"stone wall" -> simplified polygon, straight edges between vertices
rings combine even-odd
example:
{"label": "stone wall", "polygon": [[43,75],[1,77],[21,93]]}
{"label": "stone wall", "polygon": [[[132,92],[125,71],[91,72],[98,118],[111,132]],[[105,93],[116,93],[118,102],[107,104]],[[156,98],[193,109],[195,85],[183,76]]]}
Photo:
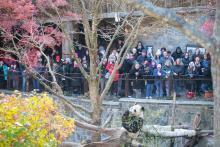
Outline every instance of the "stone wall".
{"label": "stone wall", "polygon": [[138,39],[139,40],[146,46],[146,45],[151,46],[153,46],[155,52],[158,48],[159,49],[163,47],[166,47],[168,50],[173,51],[179,46],[185,51],[187,43],[188,44],[193,44],[187,37],[175,29],[173,28],[165,28],[161,29],[161,31],[153,33],[152,33],[149,35],[139,34]]}
{"label": "stone wall", "polygon": [[[121,127],[121,116],[128,108],[136,103],[141,104],[146,109],[144,116],[145,120],[145,124],[150,125],[170,125],[172,116],[172,100],[151,100],[141,99],[125,98],[121,98],[118,102],[106,101],[103,102],[103,108],[104,112],[102,118],[104,121],[108,116],[109,111],[113,111],[113,117],[109,127]],[[185,125],[192,126],[192,121],[194,117],[197,112],[201,113],[201,119],[202,117],[201,125],[201,129],[208,130],[213,128],[213,102],[207,101],[177,101],[176,110],[176,125],[180,124]],[[90,133],[78,127],[73,135],[69,140],[77,142],[90,138]],[[150,139],[146,141],[151,145],[149,146],[154,146],[157,144],[158,147],[166,146],[169,140],[161,139]],[[80,104],[89,109],[90,107],[89,100],[85,100],[73,99],[74,103]],[[186,140],[180,139],[175,140],[178,147],[181,147]],[[150,144],[149,140],[151,141]]]}
{"label": "stone wall", "polygon": [[[168,50],[173,51],[179,46],[185,51],[186,49],[186,45],[188,44],[192,45],[196,45],[196,43],[191,41],[189,38],[182,33],[180,32],[176,29],[167,25],[168,24],[163,23],[159,21],[157,22],[156,20],[155,23],[152,19],[152,23],[151,21],[147,22],[146,20],[142,26],[141,31],[138,35],[138,36],[137,40],[142,41],[144,45],[153,46],[154,50],[155,51],[163,47],[166,47]],[[187,22],[192,25],[199,30],[199,29],[205,22],[207,20],[211,19],[212,15],[211,13],[204,14],[198,13],[194,13],[196,14],[189,14],[185,16],[180,16],[183,17],[184,17]],[[151,24],[157,24],[156,27],[149,27],[149,28],[144,25]]]}

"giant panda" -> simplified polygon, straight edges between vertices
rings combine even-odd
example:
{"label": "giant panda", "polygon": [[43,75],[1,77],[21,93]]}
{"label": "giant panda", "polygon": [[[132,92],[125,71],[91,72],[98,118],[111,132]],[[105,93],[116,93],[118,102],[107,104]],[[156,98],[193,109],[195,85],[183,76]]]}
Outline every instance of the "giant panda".
{"label": "giant panda", "polygon": [[129,133],[133,133],[137,134],[141,129],[143,127],[144,115],[144,107],[140,106],[142,105],[135,104],[135,105],[129,108],[129,110],[125,111],[125,112],[122,117],[122,127],[126,129]]}

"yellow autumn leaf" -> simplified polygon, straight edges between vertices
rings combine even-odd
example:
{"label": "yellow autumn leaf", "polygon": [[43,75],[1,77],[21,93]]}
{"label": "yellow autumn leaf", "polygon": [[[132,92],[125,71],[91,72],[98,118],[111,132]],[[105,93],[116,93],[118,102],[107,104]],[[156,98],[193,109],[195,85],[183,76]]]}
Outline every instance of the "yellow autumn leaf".
{"label": "yellow autumn leaf", "polygon": [[[20,97],[18,92],[15,93],[17,94],[8,96],[9,95],[1,95],[0,102],[1,100],[0,107],[0,124],[2,124],[0,127],[0,146],[13,146],[14,142],[19,142],[21,146],[25,146],[25,143],[29,142],[29,146],[44,146],[53,143],[54,145],[60,143],[71,134],[74,130],[74,120],[65,118],[57,112],[59,112],[59,108],[57,104],[45,93],[41,95],[28,96],[24,98]],[[59,137],[55,137],[55,133],[59,134]]]}

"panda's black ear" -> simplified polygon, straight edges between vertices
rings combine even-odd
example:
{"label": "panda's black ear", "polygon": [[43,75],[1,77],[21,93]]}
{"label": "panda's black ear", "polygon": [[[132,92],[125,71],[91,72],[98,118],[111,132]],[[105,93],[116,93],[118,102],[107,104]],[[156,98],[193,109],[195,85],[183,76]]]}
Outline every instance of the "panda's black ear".
{"label": "panda's black ear", "polygon": [[145,108],[143,107],[140,109],[143,111],[145,111]]}

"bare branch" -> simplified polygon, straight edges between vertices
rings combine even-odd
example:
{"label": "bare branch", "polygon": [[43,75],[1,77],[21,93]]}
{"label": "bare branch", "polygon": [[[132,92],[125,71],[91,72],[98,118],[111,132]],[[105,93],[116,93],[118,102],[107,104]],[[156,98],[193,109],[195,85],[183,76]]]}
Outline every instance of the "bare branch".
{"label": "bare branch", "polygon": [[113,115],[113,113],[111,112],[104,123],[103,123],[102,127],[104,128],[111,122]]}
{"label": "bare branch", "polygon": [[93,7],[92,14],[92,29],[90,41],[94,42],[93,43],[91,47],[92,47],[91,50],[96,50],[94,51],[98,50],[97,45],[97,26],[99,25],[100,21],[98,17],[99,13],[99,10],[102,0],[96,0],[95,2],[95,6]]}
{"label": "bare branch", "polygon": [[[138,24],[137,22],[134,28],[130,33],[119,53],[118,58],[116,62],[113,70],[109,78],[103,91],[101,94],[100,99],[103,99],[106,94],[107,94],[108,90],[109,90],[114,78],[117,71],[120,63],[122,64],[123,63],[119,61],[121,61],[121,57],[124,52],[124,50],[127,51],[132,44],[131,44],[131,40],[135,33],[135,37],[137,33],[137,29],[138,29],[141,22],[143,18],[144,17],[141,17],[138,22]],[[122,59],[124,60],[125,59],[125,55],[127,54],[124,54]],[[126,45],[130,44],[129,46]]]}
{"label": "bare branch", "polygon": [[100,73],[101,67],[104,61],[105,59],[106,61],[106,58],[113,43],[115,39],[119,33],[121,29],[125,24],[128,18],[129,17],[130,17],[133,12],[134,11],[131,12],[126,16],[121,25],[118,26],[112,38],[111,39],[111,40],[106,49],[106,51],[97,69],[97,74]]}
{"label": "bare branch", "polygon": [[35,6],[43,13],[47,16],[51,18],[53,18],[53,15],[51,14],[42,7],[38,5]]}
{"label": "bare branch", "polygon": [[115,135],[119,133],[117,132],[126,132],[126,130],[121,128],[106,128],[100,127],[86,123],[75,120],[75,125],[78,127],[82,128],[95,132],[100,132],[106,134],[110,136],[114,136]]}
{"label": "bare branch", "polygon": [[0,49],[0,50],[5,52],[12,53],[16,55],[17,55],[17,52],[12,50],[8,48],[7,49],[1,48]]}
{"label": "bare branch", "polygon": [[89,118],[88,118],[84,115],[77,111],[72,103],[73,102],[71,102],[65,98],[65,97],[58,94],[56,94],[56,92],[52,90],[49,86],[39,79],[39,78],[36,74],[36,73],[31,71],[32,76],[36,79],[39,80],[40,83],[48,90],[52,93],[59,97],[64,103],[68,108],[70,108],[73,113],[83,121],[85,121],[87,123],[92,123],[92,120]]}
{"label": "bare branch", "polygon": [[91,42],[90,37],[91,31],[89,22],[89,18],[88,18],[89,16],[87,14],[84,1],[82,0],[78,0],[78,3],[81,9],[82,17],[83,24],[84,28],[84,32],[86,32],[85,34],[85,38],[88,49],[92,48],[91,47],[91,43],[90,40]]}
{"label": "bare branch", "polygon": [[[74,109],[77,108],[85,112],[90,115],[91,115],[91,112],[82,107],[83,106],[76,105],[71,102],[64,97],[62,91],[60,87],[57,83],[56,76],[55,78],[55,73],[53,71],[51,67],[49,58],[48,57],[43,51],[43,49],[42,49],[44,45],[43,43],[40,45],[38,45],[38,41],[37,43],[33,38],[32,36],[31,41],[33,42],[33,46],[34,44],[45,58],[47,62],[47,66],[49,71],[48,71],[52,77],[52,84],[57,87],[53,88],[59,91],[55,91],[52,89],[47,85],[37,76],[43,77],[42,76],[35,71],[29,71],[33,76],[41,82],[41,84],[43,84],[45,88],[49,90],[52,93],[58,97],[63,101],[64,101],[66,105],[68,105],[75,114],[80,118],[85,121],[90,123],[92,122],[91,119],[87,118],[81,114],[77,111]],[[37,75],[38,74],[38,76]]]}
{"label": "bare branch", "polygon": [[[137,23],[136,24],[133,28],[132,32],[129,34],[132,36],[129,36],[125,43],[129,45],[127,46],[123,46],[121,51],[120,50],[118,61],[119,61],[118,64],[119,64],[117,68],[118,71],[119,69],[122,65],[126,56],[126,55],[128,51],[135,41],[138,34],[138,30],[141,23],[143,19],[143,17],[142,17],[140,18],[139,18]],[[124,48],[128,48],[125,50],[125,53],[124,51],[123,47]],[[124,52],[123,57],[122,54],[123,52]],[[122,55],[122,58],[121,57]]]}
{"label": "bare branch", "polygon": [[[85,78],[85,79],[89,80],[90,77],[83,67],[81,61],[80,63],[80,59],[76,56],[76,53],[74,48],[74,46],[72,50],[70,49],[71,52],[73,57],[76,61],[79,66],[79,68],[81,72]],[[71,44],[72,44],[72,43],[71,42]]]}
{"label": "bare branch", "polygon": [[[88,80],[89,80],[90,77],[85,70],[82,65],[80,59],[76,56],[75,47],[72,42],[71,38],[69,37],[69,33],[71,32],[66,32],[64,28],[63,27],[63,26],[61,22],[61,26],[63,29],[62,28],[64,35],[65,33],[65,38],[68,39],[71,44],[70,46],[71,46],[69,49],[70,52],[72,57],[73,57],[79,66],[79,68],[81,72],[87,81]],[[85,11],[86,11],[83,0],[77,0],[81,2],[80,4],[83,6],[83,12],[86,13]],[[56,13],[59,14],[59,12],[57,8],[56,9]],[[78,32],[85,35],[88,33],[84,33]],[[61,17],[60,16],[59,18],[62,23],[62,21]]]}

